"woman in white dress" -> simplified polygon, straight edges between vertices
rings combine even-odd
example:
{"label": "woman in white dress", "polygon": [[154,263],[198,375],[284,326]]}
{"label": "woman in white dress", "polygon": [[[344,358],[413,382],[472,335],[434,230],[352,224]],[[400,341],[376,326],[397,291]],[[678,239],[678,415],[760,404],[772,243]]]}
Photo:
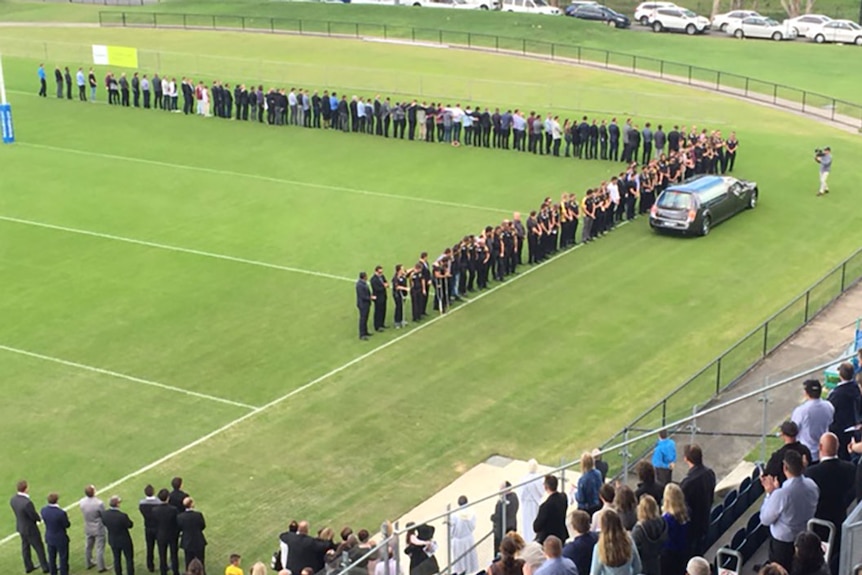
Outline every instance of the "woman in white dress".
{"label": "woman in white dress", "polygon": [[466,497],[462,495],[458,500],[459,510],[450,516],[449,523],[449,528],[451,551],[451,555],[453,562],[450,571],[453,575],[473,574],[479,571],[478,555],[475,546],[474,531],[476,527],[476,515],[466,508],[468,501]]}
{"label": "woman in white dress", "polygon": [[526,542],[534,541],[536,536],[533,528],[533,524],[538,512],[538,509],[545,495],[545,491],[543,485],[543,478],[538,472],[538,465],[536,459],[531,459],[528,463],[528,474],[522,478],[521,483],[530,482],[521,487],[519,497],[520,497],[522,517],[522,536]]}

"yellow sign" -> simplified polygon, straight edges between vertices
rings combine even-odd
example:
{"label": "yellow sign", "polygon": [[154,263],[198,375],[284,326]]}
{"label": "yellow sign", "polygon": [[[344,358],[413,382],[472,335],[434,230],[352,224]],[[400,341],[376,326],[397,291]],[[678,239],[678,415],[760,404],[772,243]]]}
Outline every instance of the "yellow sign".
{"label": "yellow sign", "polygon": [[138,54],[136,48],[113,46],[107,46],[108,56],[108,60],[111,66],[130,68],[138,68]]}

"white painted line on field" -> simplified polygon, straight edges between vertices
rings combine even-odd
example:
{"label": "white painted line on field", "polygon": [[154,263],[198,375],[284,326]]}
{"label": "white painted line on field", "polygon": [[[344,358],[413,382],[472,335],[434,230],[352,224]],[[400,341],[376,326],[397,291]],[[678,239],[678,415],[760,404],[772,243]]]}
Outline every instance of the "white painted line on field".
{"label": "white painted line on field", "polygon": [[212,401],[250,410],[257,410],[255,406],[219,397],[193,391],[113,371],[66,360],[0,344],[0,350],[67,366],[137,383]]}
{"label": "white painted line on field", "polygon": [[[389,341],[363,354],[274,400],[234,420],[188,444],[105,486],[98,491],[108,491],[131,479],[136,477],[198,446],[258,414],[268,410],[332,377],[345,370],[386,349],[449,316],[504,287],[509,285],[560,258],[580,248],[585,244],[581,243],[572,248],[556,255],[545,261],[522,272],[503,283],[499,283],[490,289],[466,301],[446,314],[437,316],[425,322]],[[15,533],[0,539],[1,546],[19,536]],[[625,221],[616,226],[620,227],[629,222]],[[74,506],[68,506],[67,511]]]}
{"label": "white painted line on field", "polygon": [[158,243],[126,237],[45,223],[41,222],[0,215],[0,221],[3,221],[89,236],[171,251],[183,253],[274,269],[318,277],[349,282],[355,282],[355,280],[347,277],[275,264],[216,253]]}
{"label": "white painted line on field", "polygon": [[420,197],[405,196],[361,189],[284,179],[257,174],[216,169],[190,165],[173,163],[76,149],[24,142],[18,140],[17,145],[52,151],[95,157],[112,160],[125,161],[168,168],[186,170],[216,175],[251,179],[273,183],[376,197],[437,205],[461,209],[470,209],[501,213],[511,213],[511,211],[498,208],[438,200]]}

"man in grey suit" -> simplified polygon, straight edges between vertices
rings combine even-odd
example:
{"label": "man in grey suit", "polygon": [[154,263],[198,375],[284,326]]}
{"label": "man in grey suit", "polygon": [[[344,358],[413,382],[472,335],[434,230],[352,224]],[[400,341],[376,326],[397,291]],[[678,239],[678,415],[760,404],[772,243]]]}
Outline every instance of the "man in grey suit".
{"label": "man in grey suit", "polygon": [[[92,484],[84,489],[85,497],[81,499],[79,505],[83,515],[86,542],[85,547],[85,562],[87,570],[97,566],[99,573],[107,571],[104,558],[105,544],[105,529],[100,515],[105,509],[103,502],[95,496],[95,488]],[[93,551],[95,547],[96,563],[93,562]]]}
{"label": "man in grey suit", "polygon": [[40,530],[37,524],[42,520],[28,494],[28,483],[22,480],[17,483],[17,494],[11,498],[10,503],[16,518],[16,525],[21,541],[22,556],[26,572],[30,573],[36,570],[32,560],[31,547],[36,553],[43,573],[49,573],[49,566],[47,560]]}

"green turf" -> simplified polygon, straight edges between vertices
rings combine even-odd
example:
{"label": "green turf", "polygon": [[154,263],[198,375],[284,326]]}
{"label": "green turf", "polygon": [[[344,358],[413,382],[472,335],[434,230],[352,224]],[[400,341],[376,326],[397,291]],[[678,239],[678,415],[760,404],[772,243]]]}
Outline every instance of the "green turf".
{"label": "green turf", "polygon": [[[329,85],[388,78],[381,91],[409,78],[438,78],[436,91],[464,94],[463,75],[492,87],[483,103],[530,105],[535,89],[497,84],[498,78],[533,76],[562,93],[580,93],[585,107],[611,113],[631,107],[636,93],[639,118],[739,128],[742,143],[737,173],[761,183],[761,205],[715,229],[709,238],[692,240],[652,235],[642,219],[561,258],[395,343],[396,332],[356,342],[352,285],[344,282],[0,220],[0,261],[6,297],[0,299],[0,344],[94,366],[258,407],[292,392],[386,342],[394,343],[115,489],[131,503],[147,480],[160,486],[180,472],[208,518],[211,566],[218,566],[230,551],[261,560],[274,548],[274,536],[291,517],[312,519],[313,524],[376,526],[382,517],[395,517],[454,479],[461,470],[497,453],[552,463],[596,445],[856,248],[851,159],[862,151],[858,138],[793,116],[700,92],[633,79],[603,73],[490,55],[301,38],[170,32],[100,30],[85,32],[100,41],[122,36],[135,46],[156,42],[165,51],[208,55],[174,57],[177,75],[188,69],[234,81],[240,58],[265,51],[275,72],[339,59]],[[376,264],[412,263],[423,248],[435,255],[446,243],[506,216],[497,210],[529,210],[547,196],[586,188],[613,173],[619,166],[296,129],[274,128],[34,97],[36,59],[5,58],[19,143],[0,149],[4,167],[0,215],[349,277]],[[70,504],[87,482],[105,485],[245,414],[249,410],[0,351],[8,402],[3,408],[3,486],[26,475],[38,502],[53,488]],[[834,194],[817,200],[811,147],[827,140],[835,150]],[[0,546],[0,565],[17,565],[17,545]],[[79,30],[53,30],[59,39],[82,42]],[[9,513],[0,515],[0,534],[13,529]],[[33,30],[30,39],[47,38],[48,31]],[[80,520],[76,520],[73,549],[80,540]],[[72,570],[81,569],[82,558],[75,552]],[[458,209],[432,201],[466,204]]]}
{"label": "green turf", "polygon": [[[609,63],[629,67],[632,63],[631,55],[636,55],[641,68],[657,72],[660,60],[725,72],[724,82],[742,89],[744,81],[730,79],[728,74],[736,74],[853,102],[859,101],[855,77],[846,72],[858,65],[859,50],[854,46],[816,45],[805,40],[785,43],[752,40],[738,41],[723,38],[716,32],[709,37],[692,38],[680,35],[610,30],[600,24],[583,22],[572,19],[519,14],[455,10],[421,10],[410,7],[391,7],[285,2],[188,2],[184,1],[137,7],[77,6],[0,2],[0,18],[20,21],[59,20],[97,22],[99,10],[129,12],[129,21],[150,22],[152,12],[200,14],[204,16],[185,19],[188,25],[212,26],[211,14],[218,15],[222,25],[241,27],[243,22],[237,16],[246,16],[248,28],[270,29],[270,18],[282,19],[274,24],[275,29],[297,30],[297,20],[303,20],[302,30],[351,34],[383,35],[382,26],[387,25],[387,36],[440,41],[439,29],[455,32],[441,36],[444,42],[467,43],[492,47],[499,45],[491,36],[503,37],[499,47],[550,54],[550,43],[583,46],[583,58],[604,61],[603,50],[610,50],[624,55],[612,56]],[[688,68],[669,64],[664,73],[688,76]],[[710,82],[715,81],[715,74],[695,70],[693,78]],[[785,97],[801,102],[802,94],[786,89]],[[163,17],[162,22],[183,25],[182,17]],[[574,51],[557,48],[554,55],[574,56]],[[751,82],[751,90],[772,90]],[[62,38],[64,34],[59,32],[51,38]],[[13,30],[4,30],[4,36],[12,34]]]}

